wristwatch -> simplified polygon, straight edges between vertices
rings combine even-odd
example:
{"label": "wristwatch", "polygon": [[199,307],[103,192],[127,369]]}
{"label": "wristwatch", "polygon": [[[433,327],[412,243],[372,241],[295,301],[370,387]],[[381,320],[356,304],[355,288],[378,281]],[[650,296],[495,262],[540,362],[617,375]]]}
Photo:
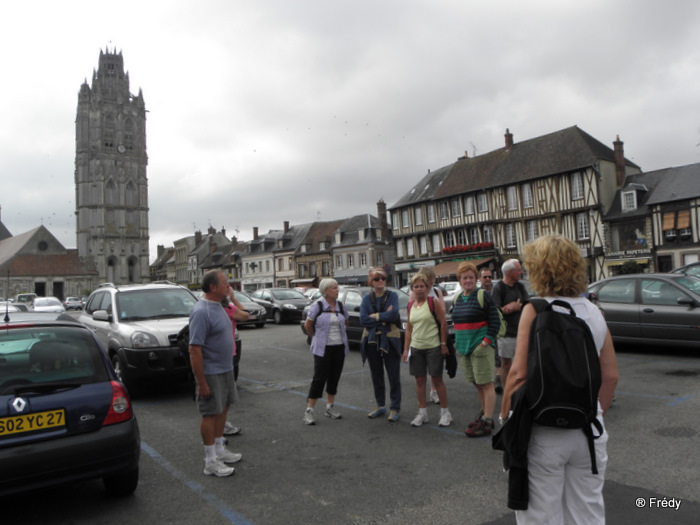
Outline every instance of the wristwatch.
{"label": "wristwatch", "polygon": [[441,342],[440,344],[441,346],[445,346],[448,344],[445,342]]}

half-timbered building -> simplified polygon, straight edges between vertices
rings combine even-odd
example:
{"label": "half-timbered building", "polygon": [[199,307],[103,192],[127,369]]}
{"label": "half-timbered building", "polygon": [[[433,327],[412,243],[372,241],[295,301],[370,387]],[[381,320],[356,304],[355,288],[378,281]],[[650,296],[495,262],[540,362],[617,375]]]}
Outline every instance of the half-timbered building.
{"label": "half-timbered building", "polygon": [[516,144],[510,131],[506,130],[504,147],[486,154],[470,158],[466,155],[426,176],[390,208],[395,248],[395,270],[403,283],[422,265],[433,265],[440,280],[454,278],[459,261],[472,259],[478,267],[489,265],[495,271],[508,258],[520,258],[523,246],[540,235],[561,234],[577,242],[589,266],[589,279],[595,280],[605,276],[603,215],[609,210],[617,189],[628,175],[642,170],[624,157],[623,144],[618,137],[612,149],[574,126]]}

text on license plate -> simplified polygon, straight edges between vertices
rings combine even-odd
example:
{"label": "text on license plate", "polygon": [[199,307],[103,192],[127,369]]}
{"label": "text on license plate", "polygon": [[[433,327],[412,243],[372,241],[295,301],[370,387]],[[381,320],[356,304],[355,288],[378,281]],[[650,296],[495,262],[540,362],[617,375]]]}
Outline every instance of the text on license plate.
{"label": "text on license plate", "polygon": [[65,425],[65,412],[62,408],[58,410],[46,411],[29,414],[0,418],[0,435],[7,435],[28,432],[56,427],[60,427]]}

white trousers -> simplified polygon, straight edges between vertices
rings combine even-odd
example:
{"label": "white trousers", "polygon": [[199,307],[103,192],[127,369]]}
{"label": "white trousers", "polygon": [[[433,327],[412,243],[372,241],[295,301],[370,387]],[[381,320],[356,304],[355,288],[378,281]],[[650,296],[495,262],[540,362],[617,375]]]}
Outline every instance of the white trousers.
{"label": "white trousers", "polygon": [[516,518],[518,525],[597,525],[605,523],[605,511],[602,491],[607,461],[606,445],[608,438],[607,431],[595,441],[596,460],[599,474],[595,475],[591,473],[591,462],[587,439],[580,429],[564,430],[534,424],[528,451],[529,488],[529,502],[527,511],[516,511]]}

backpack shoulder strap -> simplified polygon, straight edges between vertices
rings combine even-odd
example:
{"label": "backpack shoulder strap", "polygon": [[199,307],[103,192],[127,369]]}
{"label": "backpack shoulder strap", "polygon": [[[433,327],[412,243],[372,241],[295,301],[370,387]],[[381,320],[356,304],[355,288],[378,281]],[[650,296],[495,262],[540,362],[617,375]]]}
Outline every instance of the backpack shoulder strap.
{"label": "backpack shoulder strap", "polygon": [[338,301],[337,302],[338,306],[339,304],[339,309],[341,313],[344,317],[346,316],[345,313],[344,306],[342,302]]}
{"label": "backpack shoulder strap", "polygon": [[543,299],[532,299],[528,302],[533,306],[535,310],[538,314],[544,311],[550,304],[547,300]]}
{"label": "backpack shoulder strap", "polygon": [[410,300],[407,306],[407,315],[410,320],[410,311],[412,306],[414,302],[414,300]]}
{"label": "backpack shoulder strap", "polygon": [[377,313],[376,302],[376,296],[373,290],[369,293],[370,303],[371,307],[373,311],[373,313]]}
{"label": "backpack shoulder strap", "polygon": [[484,292],[483,288],[479,288],[477,292],[477,298],[480,306],[483,310],[485,301],[484,298]]}

